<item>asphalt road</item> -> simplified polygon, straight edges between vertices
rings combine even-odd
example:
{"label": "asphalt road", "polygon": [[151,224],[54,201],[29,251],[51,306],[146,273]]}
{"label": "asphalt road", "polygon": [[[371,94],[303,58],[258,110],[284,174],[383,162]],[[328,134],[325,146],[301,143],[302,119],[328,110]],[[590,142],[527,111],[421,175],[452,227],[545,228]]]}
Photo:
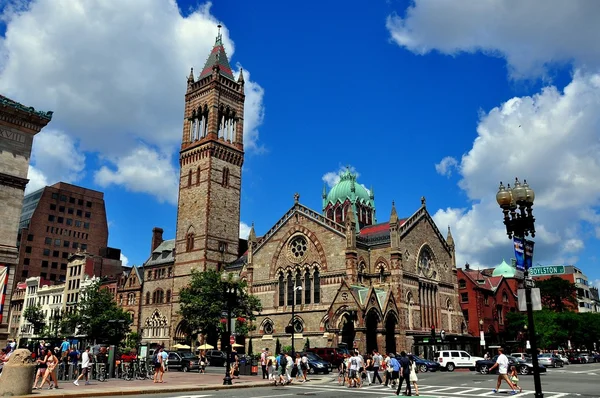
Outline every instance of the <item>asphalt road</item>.
{"label": "asphalt road", "polygon": [[[337,378],[331,374],[326,376],[314,376],[310,382],[281,387],[274,387],[205,391],[181,393],[159,394],[153,394],[152,398],[271,398],[305,396],[314,396],[322,398],[331,398],[343,396],[354,396],[368,398],[380,398],[396,396],[394,390],[377,385],[368,386],[358,389],[349,389],[337,384]],[[451,372],[419,373],[420,397],[429,398],[486,397],[509,397],[507,385],[503,385],[500,393],[495,394],[491,391],[495,386],[497,375],[481,375],[474,372],[457,372]],[[579,397],[584,398],[600,398],[600,363],[596,364],[570,365],[557,369],[548,369],[547,373],[542,375],[542,386],[545,398]],[[524,392],[516,396],[534,397],[533,376],[520,376],[520,383]]]}

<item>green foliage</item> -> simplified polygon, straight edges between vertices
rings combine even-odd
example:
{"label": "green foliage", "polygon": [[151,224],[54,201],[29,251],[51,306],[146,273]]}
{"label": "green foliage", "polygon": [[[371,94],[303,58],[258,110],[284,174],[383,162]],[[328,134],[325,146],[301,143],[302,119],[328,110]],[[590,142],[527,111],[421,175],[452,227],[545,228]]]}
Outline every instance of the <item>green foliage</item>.
{"label": "green foliage", "polygon": [[291,345],[287,345],[282,347],[282,353],[290,353],[291,356],[292,351],[292,347]]}
{"label": "green foliage", "polygon": [[275,350],[275,354],[278,355],[281,353],[281,344],[279,338],[277,338],[276,341]]}
{"label": "green foliage", "polygon": [[133,332],[126,336],[125,347],[131,349],[137,349],[139,345],[141,342],[142,337],[139,333],[135,332]]}
{"label": "green foliage", "polygon": [[[180,300],[181,306],[179,311],[183,318],[187,320],[191,330],[201,332],[205,334],[215,334],[223,331],[221,326],[222,313],[225,309],[226,300],[221,274],[213,270],[201,272],[194,270],[189,286],[180,291]],[[262,306],[257,297],[247,294],[246,287],[246,282],[240,282],[237,302],[231,312],[237,316],[236,325],[236,333],[246,335],[256,327],[250,321],[256,320],[255,313],[262,311]],[[240,322],[240,318],[244,318],[244,322]]]}
{"label": "green foliage", "polygon": [[45,318],[40,306],[28,306],[23,313],[23,317],[30,323],[31,323],[34,329],[34,333],[37,334],[41,333],[45,325]]}
{"label": "green foliage", "polygon": [[107,289],[100,289],[100,281],[96,281],[81,292],[81,297],[76,307],[76,312],[66,315],[63,325],[73,331],[75,328],[79,334],[84,335],[91,341],[117,344],[123,341],[130,330],[130,326],[132,322],[130,315],[117,305],[112,296]]}
{"label": "green foliage", "polygon": [[540,288],[540,293],[543,306],[557,312],[563,312],[569,310],[570,305],[576,305],[577,301],[575,297],[576,293],[576,285],[564,279],[554,276],[548,279],[540,281],[536,281],[536,287]]}

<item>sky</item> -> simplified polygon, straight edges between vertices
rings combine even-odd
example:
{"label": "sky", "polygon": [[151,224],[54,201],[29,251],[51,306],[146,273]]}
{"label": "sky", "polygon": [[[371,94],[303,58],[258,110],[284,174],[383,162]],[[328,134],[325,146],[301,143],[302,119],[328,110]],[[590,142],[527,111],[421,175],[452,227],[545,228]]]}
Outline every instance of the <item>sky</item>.
{"label": "sky", "polygon": [[216,0],[212,3],[184,0],[0,0],[0,93],[34,108],[54,111],[53,121],[35,138],[26,192],[60,181],[104,191],[109,225],[109,246],[121,248],[126,264],[141,265],[149,256],[152,227],[163,227],[166,239],[175,237],[179,147],[183,122],[184,97],[190,66],[201,71],[222,23],[226,51],[236,76],[243,66],[246,93],[244,134],[245,154],[242,185],[241,236],[246,238],[252,222],[260,237],[293,205],[295,191],[304,205],[320,212],[323,184],[330,188],[346,165],[358,174],[358,181],[374,191],[378,222],[388,221],[393,200],[400,216],[408,217],[419,208],[421,196],[443,234],[450,225],[456,244],[458,265],[489,267],[513,256],[495,197],[499,183],[525,178],[535,191],[536,243],[534,262],[545,264],[576,264],[599,286],[600,171],[600,3],[583,0],[489,0],[482,2],[467,0],[352,0],[287,2]]}

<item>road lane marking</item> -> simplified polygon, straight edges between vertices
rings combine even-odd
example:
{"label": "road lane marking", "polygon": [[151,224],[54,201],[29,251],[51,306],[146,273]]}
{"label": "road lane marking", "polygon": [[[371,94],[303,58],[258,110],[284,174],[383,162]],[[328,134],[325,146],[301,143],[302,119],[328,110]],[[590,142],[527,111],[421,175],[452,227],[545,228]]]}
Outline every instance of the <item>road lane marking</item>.
{"label": "road lane marking", "polygon": [[549,393],[547,393],[545,394],[546,398],[558,398],[563,397],[569,395],[569,393],[559,393],[551,395],[546,395]]}
{"label": "road lane marking", "polygon": [[289,393],[289,394],[285,394],[271,395],[264,395],[253,397],[249,397],[252,398],[264,398],[268,397],[270,398],[279,397],[290,396],[295,394]]}

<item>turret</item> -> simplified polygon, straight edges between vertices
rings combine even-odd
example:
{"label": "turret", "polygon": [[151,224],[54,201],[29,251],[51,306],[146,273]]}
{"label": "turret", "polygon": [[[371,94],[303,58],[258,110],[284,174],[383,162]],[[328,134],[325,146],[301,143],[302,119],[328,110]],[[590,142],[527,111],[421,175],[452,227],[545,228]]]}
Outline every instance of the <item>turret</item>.
{"label": "turret", "polygon": [[446,240],[449,246],[450,246],[453,250],[455,246],[454,244],[454,240],[452,235],[450,226],[448,224],[448,230]]}
{"label": "turret", "polygon": [[356,220],[355,213],[352,207],[353,206],[349,206],[346,215],[346,227],[347,249],[356,249]]}
{"label": "turret", "polygon": [[193,72],[193,67],[192,67],[189,75],[187,81],[188,86],[188,90],[190,89],[192,85],[195,81],[194,75]]}
{"label": "turret", "polygon": [[240,67],[240,70],[239,75],[237,81],[240,85],[242,88],[245,82],[243,74],[243,68]]}

